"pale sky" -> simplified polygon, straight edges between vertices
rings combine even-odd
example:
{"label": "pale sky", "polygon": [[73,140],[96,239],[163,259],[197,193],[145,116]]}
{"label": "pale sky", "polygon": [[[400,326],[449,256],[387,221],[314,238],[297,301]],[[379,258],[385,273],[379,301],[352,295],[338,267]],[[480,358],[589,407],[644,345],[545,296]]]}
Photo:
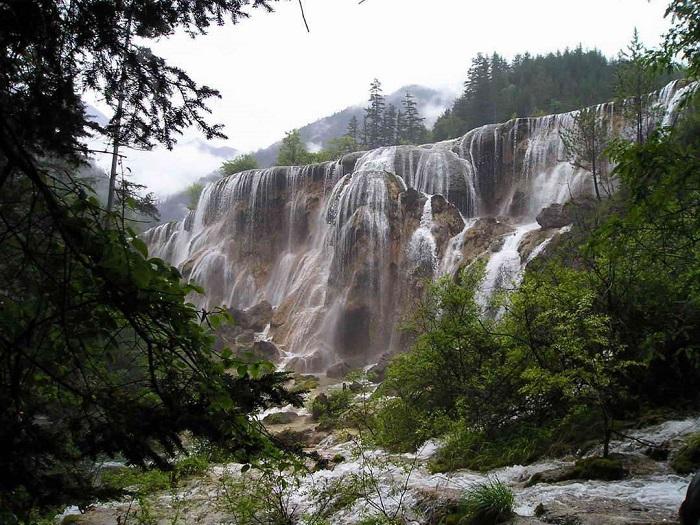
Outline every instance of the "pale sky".
{"label": "pale sky", "polygon": [[[303,0],[311,32],[307,33],[300,16],[297,1],[281,0],[272,15],[255,9],[251,18],[235,25],[213,28],[208,35],[192,39],[182,34],[150,44],[156,53],[186,70],[196,81],[219,89],[223,98],[212,102],[211,121],[222,122],[229,140],[209,143],[247,151],[264,147],[281,138],[285,131],[298,127],[351,105],[364,104],[370,81],[377,76],[382,82],[386,94],[410,83],[459,92],[474,54],[497,52],[511,59],[516,53],[545,53],[583,44],[584,48],[597,48],[611,58],[629,42],[635,26],[646,45],[655,46],[670,24],[663,16],[668,0],[367,0],[359,6],[357,0]],[[173,151],[126,152],[135,179],[162,196],[178,190],[216,168],[223,160],[198,144],[196,131],[191,129]]]}

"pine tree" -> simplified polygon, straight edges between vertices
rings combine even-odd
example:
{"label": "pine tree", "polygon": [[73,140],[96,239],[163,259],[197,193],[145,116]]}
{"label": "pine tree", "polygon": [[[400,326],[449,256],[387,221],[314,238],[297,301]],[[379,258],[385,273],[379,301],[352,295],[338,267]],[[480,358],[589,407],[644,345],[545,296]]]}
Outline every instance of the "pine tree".
{"label": "pine tree", "polygon": [[620,64],[617,72],[616,95],[622,106],[625,120],[633,124],[635,140],[638,144],[643,143],[654,124],[654,110],[646,95],[655,88],[655,76],[647,64],[646,59],[648,52],[640,40],[638,32],[635,27],[632,39],[626,50],[621,52],[619,58]]}
{"label": "pine tree", "polygon": [[459,116],[468,123],[469,129],[491,122],[495,113],[492,95],[491,82],[491,63],[488,57],[480,53],[473,59],[468,75],[463,96],[463,103],[460,108]]}
{"label": "pine tree", "polygon": [[402,143],[404,137],[406,132],[406,124],[404,115],[402,111],[398,109],[396,117],[395,132],[396,139],[399,144]]}
{"label": "pine tree", "polygon": [[359,138],[359,125],[357,117],[353,115],[353,116],[349,122],[346,135],[351,138],[357,143]]}
{"label": "pine tree", "polygon": [[403,101],[403,118],[405,123],[404,128],[404,134],[401,141],[410,144],[416,144],[425,136],[425,128],[423,124],[424,118],[420,117],[414,97],[408,92],[407,92]]}
{"label": "pine tree", "polygon": [[365,120],[366,132],[365,141],[367,146],[371,148],[376,148],[382,145],[383,117],[385,106],[384,98],[382,92],[381,83],[378,79],[374,79],[370,86],[370,96],[369,100],[370,104],[365,111]]}
{"label": "pine tree", "polygon": [[395,145],[397,142],[396,129],[397,111],[395,105],[389,104],[386,108],[383,115],[382,136],[382,145],[387,146]]}

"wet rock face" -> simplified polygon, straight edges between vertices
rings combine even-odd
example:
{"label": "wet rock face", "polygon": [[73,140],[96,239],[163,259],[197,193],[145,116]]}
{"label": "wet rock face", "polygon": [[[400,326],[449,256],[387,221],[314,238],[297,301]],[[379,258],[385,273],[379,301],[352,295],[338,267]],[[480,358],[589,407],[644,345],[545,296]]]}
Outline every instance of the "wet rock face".
{"label": "wet rock face", "polygon": [[348,363],[344,362],[339,362],[328,368],[326,372],[327,377],[335,379],[341,379],[345,377],[352,369],[352,368]]}
{"label": "wet rock face", "polygon": [[462,267],[467,266],[479,258],[484,257],[488,257],[489,251],[496,251],[500,250],[503,240],[503,236],[514,231],[513,226],[506,222],[495,218],[488,217],[477,220],[474,225],[465,235],[462,250]]}
{"label": "wet rock face", "polygon": [[[535,118],[519,118],[474,129],[461,138],[430,145],[388,147],[346,155],[336,162],[248,171],[215,181],[204,188],[196,210],[179,222],[162,225],[142,234],[152,256],[164,258],[180,269],[184,277],[202,286],[207,293],[188,298],[199,307],[212,308],[224,305],[233,309],[240,326],[227,332],[227,344],[250,346],[251,332],[260,332],[270,322],[271,335],[294,370],[320,371],[341,360],[355,366],[376,361],[383,352],[404,350],[411,343],[396,329],[436,276],[454,273],[480,258],[493,260],[503,245],[503,236],[534,222],[536,216],[544,233],[529,233],[518,251],[522,263],[560,227],[571,223],[573,208],[561,205],[570,200],[584,202],[592,193],[591,176],[565,162],[560,130],[572,124],[572,113]],[[658,101],[669,106],[676,88],[672,86]],[[609,115],[615,107],[606,103],[595,108],[599,115]]]}
{"label": "wet rock face", "polygon": [[700,470],[694,476],[687,490],[686,496],[680,508],[679,513],[680,521],[681,525],[697,525],[700,521]]}
{"label": "wet rock face", "polygon": [[555,203],[545,208],[537,215],[536,219],[538,223],[543,229],[556,228],[561,228],[568,225],[573,221],[569,213],[569,208],[564,206],[565,205]]}

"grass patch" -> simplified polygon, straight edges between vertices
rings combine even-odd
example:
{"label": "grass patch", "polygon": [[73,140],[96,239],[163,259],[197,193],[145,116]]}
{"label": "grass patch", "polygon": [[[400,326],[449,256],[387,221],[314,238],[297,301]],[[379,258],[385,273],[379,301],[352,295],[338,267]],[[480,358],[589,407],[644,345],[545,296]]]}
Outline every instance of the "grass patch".
{"label": "grass patch", "polygon": [[109,494],[120,494],[129,493],[141,496],[146,496],[175,487],[182,480],[204,473],[211,464],[206,456],[194,454],[180,459],[173,466],[172,471],[165,471],[157,469],[144,469],[137,467],[126,467],[107,470],[102,473],[102,492]]}
{"label": "grass patch", "polygon": [[700,469],[700,432],[690,435],[681,449],[675,454],[670,463],[673,470],[680,474],[688,474]]}
{"label": "grass patch", "polygon": [[483,483],[475,484],[466,490],[462,502],[463,517],[458,522],[473,525],[493,525],[506,522],[512,518],[514,513],[515,496],[509,487],[497,480],[490,480]]}
{"label": "grass patch", "polygon": [[125,468],[113,469],[106,471],[102,474],[102,486],[107,492],[122,493],[132,493],[140,495],[148,495],[168,489],[172,486],[174,481],[171,473],[156,469],[149,470],[145,470],[135,467],[123,467]]}
{"label": "grass patch", "polygon": [[448,472],[464,468],[480,471],[484,471],[515,464],[529,464],[545,454],[551,443],[551,434],[549,430],[521,425],[503,433],[499,436],[491,438],[480,432],[474,432],[464,428],[464,424],[457,424],[453,430],[446,435],[444,443],[431,461],[429,466],[432,472]]}

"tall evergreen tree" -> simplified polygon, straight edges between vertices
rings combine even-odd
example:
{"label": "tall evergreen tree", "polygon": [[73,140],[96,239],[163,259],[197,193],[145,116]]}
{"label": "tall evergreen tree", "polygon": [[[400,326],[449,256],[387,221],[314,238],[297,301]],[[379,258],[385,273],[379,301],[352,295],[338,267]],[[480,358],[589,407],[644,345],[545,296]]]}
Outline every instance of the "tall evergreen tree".
{"label": "tall evergreen tree", "polygon": [[400,141],[410,144],[416,144],[424,138],[425,134],[425,128],[423,124],[424,119],[420,116],[415,99],[408,91],[403,100],[403,111],[404,133]]}
{"label": "tall evergreen tree", "polygon": [[353,115],[349,122],[346,135],[351,138],[354,142],[359,143],[359,126],[357,117]]}
{"label": "tall evergreen tree", "polygon": [[397,113],[396,107],[392,104],[389,104],[386,108],[383,114],[382,137],[382,145],[387,146],[395,145],[397,141],[396,131]]}
{"label": "tall evergreen tree", "polygon": [[406,132],[406,124],[403,112],[399,109],[397,112],[396,119],[395,135],[398,143],[401,143]]}
{"label": "tall evergreen tree", "polygon": [[383,117],[385,106],[385,101],[382,92],[381,82],[375,78],[370,85],[370,92],[369,105],[365,111],[365,118],[366,134],[365,141],[367,146],[371,148],[375,148],[382,145],[383,122]]}
{"label": "tall evergreen tree", "polygon": [[642,144],[654,125],[654,109],[647,96],[655,87],[655,74],[650,68],[647,62],[648,51],[639,39],[639,33],[635,27],[631,43],[619,54],[619,66],[617,70],[616,91],[616,97],[622,103],[624,119],[633,126],[635,140],[638,144]]}

